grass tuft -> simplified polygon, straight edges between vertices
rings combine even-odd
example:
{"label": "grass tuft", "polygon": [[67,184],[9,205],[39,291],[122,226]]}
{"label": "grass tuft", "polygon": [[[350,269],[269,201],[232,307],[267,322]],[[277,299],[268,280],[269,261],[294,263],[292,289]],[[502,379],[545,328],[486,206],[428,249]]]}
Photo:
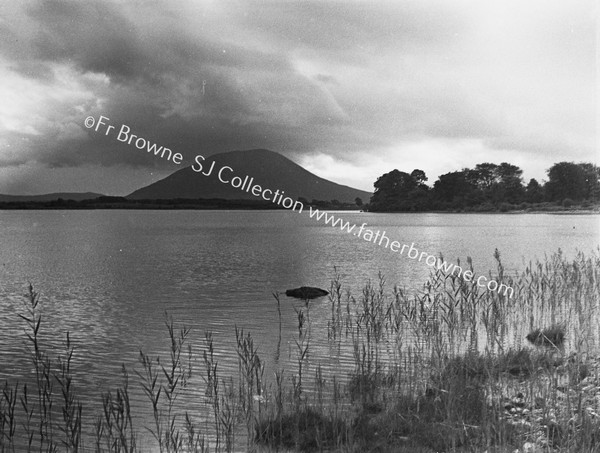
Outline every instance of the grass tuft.
{"label": "grass tuft", "polygon": [[346,441],[347,427],[343,420],[331,417],[310,408],[304,408],[299,411],[283,415],[280,419],[264,420],[257,426],[255,438],[256,442],[278,447],[284,447],[290,449],[295,449],[305,452],[321,451],[338,446]]}

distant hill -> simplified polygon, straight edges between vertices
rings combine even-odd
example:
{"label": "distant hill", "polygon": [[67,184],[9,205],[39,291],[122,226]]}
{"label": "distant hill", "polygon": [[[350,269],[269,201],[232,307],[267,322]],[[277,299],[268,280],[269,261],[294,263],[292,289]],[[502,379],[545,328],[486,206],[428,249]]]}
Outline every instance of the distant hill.
{"label": "distant hill", "polygon": [[183,198],[196,199],[200,198],[245,199],[258,199],[257,197],[220,181],[217,177],[218,170],[225,166],[231,167],[233,172],[228,170],[222,175],[229,181],[235,176],[254,178],[253,184],[258,184],[264,189],[285,191],[285,195],[295,199],[302,197],[308,200],[338,200],[342,202],[353,203],[358,196],[363,202],[368,203],[371,193],[335,183],[319,177],[278,153],[262,149],[253,150],[228,152],[209,156],[202,162],[203,172],[209,171],[214,160],[215,165],[211,175],[205,176],[189,167],[180,170],[163,179],[136,191],[127,196],[128,199],[168,199]]}
{"label": "distant hill", "polygon": [[73,200],[78,201],[97,198],[103,196],[102,194],[87,192],[85,193],[54,193],[38,195],[6,195],[0,194],[0,202],[29,202],[33,201],[37,202],[52,201],[60,199],[67,200]]}

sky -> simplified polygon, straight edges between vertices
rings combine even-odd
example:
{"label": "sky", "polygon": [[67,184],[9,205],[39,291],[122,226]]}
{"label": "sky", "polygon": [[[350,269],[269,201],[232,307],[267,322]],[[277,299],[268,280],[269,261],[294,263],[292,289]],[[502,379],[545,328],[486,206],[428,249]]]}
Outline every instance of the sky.
{"label": "sky", "polygon": [[524,170],[524,179],[544,180],[551,164],[562,161],[599,163],[597,96],[598,12],[594,1],[531,0],[295,1],[168,0],[164,1],[26,1],[5,1],[0,6],[0,194],[24,194],[90,191],[122,196],[182,168],[118,140],[116,135],[85,127],[85,118],[105,116],[117,131],[124,124],[139,137],[183,154],[185,164],[193,164],[194,155],[260,148],[279,152],[316,174],[339,183],[370,191],[376,178],[394,169],[409,172],[416,168],[426,171],[430,185],[442,174],[485,162],[510,162]]}

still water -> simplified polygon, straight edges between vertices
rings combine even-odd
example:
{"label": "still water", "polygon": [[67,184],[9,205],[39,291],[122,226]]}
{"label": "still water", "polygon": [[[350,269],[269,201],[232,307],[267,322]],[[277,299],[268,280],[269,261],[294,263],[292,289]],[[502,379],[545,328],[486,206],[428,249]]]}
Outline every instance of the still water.
{"label": "still water", "polygon": [[[97,211],[1,211],[0,221],[0,381],[25,379],[31,369],[24,343],[23,324],[19,317],[29,281],[40,294],[43,314],[42,338],[49,351],[59,351],[68,331],[76,348],[73,370],[79,395],[93,408],[101,408],[101,394],[119,383],[122,363],[130,370],[138,367],[139,351],[167,357],[169,344],[164,322],[167,311],[177,325],[191,327],[190,343],[201,358],[205,331],[213,332],[221,373],[238,372],[235,351],[235,326],[252,334],[269,373],[278,368],[294,369],[293,346],[297,331],[295,308],[300,303],[282,296],[282,332],[280,341],[277,305],[272,293],[303,285],[316,286],[327,289],[337,268],[343,284],[357,296],[367,279],[376,280],[378,272],[384,273],[389,289],[394,285],[417,291],[429,276],[430,267],[310,218],[308,214],[285,211]],[[390,238],[451,261],[472,259],[476,274],[485,274],[496,269],[493,250],[498,249],[507,273],[523,270],[528,262],[561,249],[568,258],[580,250],[588,254],[600,245],[600,217],[596,215],[502,214],[377,214],[353,212],[337,212],[343,220],[383,232]],[[332,367],[344,366],[351,359],[342,356],[333,361],[326,348],[326,299],[313,303],[312,362]],[[143,405],[141,392],[133,404]],[[200,359],[193,366],[202,368]]]}

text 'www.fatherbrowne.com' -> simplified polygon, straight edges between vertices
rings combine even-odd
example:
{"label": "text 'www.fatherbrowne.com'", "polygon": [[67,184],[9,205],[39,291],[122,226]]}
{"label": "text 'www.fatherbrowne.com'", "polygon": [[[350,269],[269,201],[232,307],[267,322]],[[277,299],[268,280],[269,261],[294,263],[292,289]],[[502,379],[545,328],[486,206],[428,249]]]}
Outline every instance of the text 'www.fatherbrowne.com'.
{"label": "text 'www.fatherbrowne.com'", "polygon": [[[343,220],[327,212],[320,211],[309,206],[309,216],[318,221],[322,221],[332,227],[338,227],[343,231],[383,247],[388,248],[393,252],[403,254],[407,249],[407,256],[411,259],[424,260],[427,265],[457,276],[462,276],[464,280],[469,282],[473,281],[474,275],[472,271],[468,270],[463,270],[461,266],[447,262],[437,257],[426,252],[421,252],[415,247],[413,242],[412,245],[402,244],[398,241],[392,240],[387,236],[385,231],[378,230],[375,232],[367,227],[366,222],[359,226]],[[476,282],[479,287],[484,287],[491,291],[496,291],[500,294],[512,298],[515,289],[504,284],[499,284],[495,280],[491,280],[482,275],[477,278]]]}
{"label": "text 'www.fatherbrowne.com'", "polygon": [[[338,226],[341,230],[373,243],[401,254],[408,248],[408,257],[420,261],[425,257],[425,264],[447,272],[455,273],[458,269],[458,278],[462,275],[465,280],[470,282],[473,278],[473,271],[464,271],[460,266],[448,263],[432,255],[417,250],[412,242],[410,246],[388,238],[385,231],[374,232],[364,223],[356,230],[356,224],[351,224],[326,212],[310,207],[310,217],[334,227]],[[284,195],[285,191],[266,188],[254,182],[254,178],[248,175],[237,175],[232,167],[226,165],[216,168],[216,161],[212,161],[209,168],[204,168],[204,164],[208,164],[202,155],[196,155],[194,163],[191,167],[194,172],[206,177],[215,176],[222,183],[285,208],[302,214],[304,207],[303,203]],[[171,149],[158,145],[147,139],[132,133],[132,129],[128,125],[122,124],[116,133],[116,127],[110,124],[110,118],[100,115],[97,121],[93,116],[88,116],[84,122],[85,128],[104,131],[104,135],[117,134],[117,140],[140,149],[181,166],[184,159],[182,153],[173,153]],[[513,288],[482,276],[477,279],[478,286],[485,287],[491,291],[497,291],[500,295],[502,290],[511,297],[514,292]],[[481,280],[488,281],[487,285],[483,284]]]}

